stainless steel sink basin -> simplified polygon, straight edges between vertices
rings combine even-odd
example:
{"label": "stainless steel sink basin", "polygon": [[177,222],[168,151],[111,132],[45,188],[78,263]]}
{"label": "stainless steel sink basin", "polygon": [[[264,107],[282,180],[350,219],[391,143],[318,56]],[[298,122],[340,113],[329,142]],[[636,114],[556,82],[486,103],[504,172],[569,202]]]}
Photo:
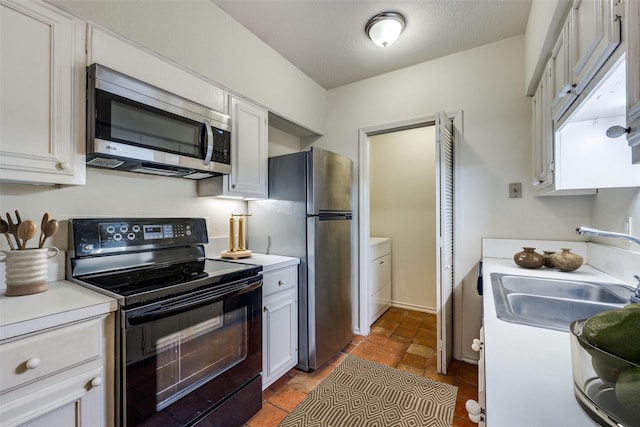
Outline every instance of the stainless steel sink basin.
{"label": "stainless steel sink basin", "polygon": [[630,302],[629,298],[633,293],[632,287],[625,285],[605,283],[575,281],[500,274],[494,273],[491,278],[495,304],[498,318],[510,322],[564,331],[568,331],[570,323],[575,320],[587,318],[599,312],[618,308]]}

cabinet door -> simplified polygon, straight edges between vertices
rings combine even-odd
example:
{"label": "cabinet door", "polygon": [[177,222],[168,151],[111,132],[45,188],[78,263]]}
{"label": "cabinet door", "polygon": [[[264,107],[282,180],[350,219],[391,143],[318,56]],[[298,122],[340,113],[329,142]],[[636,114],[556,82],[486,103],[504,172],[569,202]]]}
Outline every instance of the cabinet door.
{"label": "cabinet door", "polygon": [[296,289],[276,293],[264,298],[263,319],[263,390],[298,363],[298,351],[297,344],[298,338],[297,323],[298,309]]}
{"label": "cabinet door", "polygon": [[267,192],[268,162],[267,121],[267,114],[265,110],[235,97],[230,97],[230,112],[232,119],[232,171],[230,175],[225,177],[228,186],[227,190],[229,195],[235,195],[247,198],[267,198]]}
{"label": "cabinet door", "polygon": [[572,62],[571,27],[572,19],[567,19],[560,35],[554,47],[550,61],[550,92],[553,97],[551,104],[552,116],[554,121],[559,120],[563,114],[577,97],[573,80],[573,75],[571,67]]}
{"label": "cabinet door", "polygon": [[640,1],[634,0],[625,2],[627,9],[625,13],[625,33],[627,46],[626,59],[627,108],[627,126],[630,127],[630,131],[627,135],[628,144],[632,147],[632,161],[636,164],[640,163]]}
{"label": "cabinet door", "polygon": [[553,126],[551,116],[551,93],[550,86],[551,62],[549,62],[540,82],[533,99],[533,124],[532,135],[533,187],[537,192],[550,186],[554,183],[553,163],[554,157]]}
{"label": "cabinet door", "polygon": [[12,2],[1,0],[0,5],[0,110],[0,164],[2,180],[54,184],[85,184],[84,129],[84,82],[85,78],[84,45],[84,25],[72,17],[43,2],[29,1]]}
{"label": "cabinet door", "polygon": [[572,7],[570,17],[574,42],[575,58],[573,76],[576,87],[576,93],[580,94],[613,52],[620,42],[620,19],[614,11],[619,0],[575,0]]}

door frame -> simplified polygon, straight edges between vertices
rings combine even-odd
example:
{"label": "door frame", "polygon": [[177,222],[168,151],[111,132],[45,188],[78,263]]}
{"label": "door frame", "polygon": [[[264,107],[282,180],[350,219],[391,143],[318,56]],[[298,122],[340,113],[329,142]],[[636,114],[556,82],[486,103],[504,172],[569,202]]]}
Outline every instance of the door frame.
{"label": "door frame", "polygon": [[[358,229],[359,277],[358,290],[359,294],[358,321],[360,335],[366,336],[370,334],[369,315],[369,274],[368,270],[369,248],[368,244],[370,229],[370,144],[369,137],[377,135],[431,125],[435,123],[436,114],[363,128],[359,128],[358,207],[359,212]],[[454,215],[453,219],[454,233],[454,251],[454,266],[459,264],[460,260],[458,254],[462,244],[460,240],[462,227],[455,206],[460,206],[459,201],[460,175],[459,173],[460,155],[459,145],[462,140],[463,120],[462,110],[446,112],[447,117],[452,118],[454,123]],[[461,358],[462,314],[459,309],[462,305],[462,295],[461,280],[458,276],[459,272],[454,267],[454,288],[453,292],[454,304],[453,358]]]}

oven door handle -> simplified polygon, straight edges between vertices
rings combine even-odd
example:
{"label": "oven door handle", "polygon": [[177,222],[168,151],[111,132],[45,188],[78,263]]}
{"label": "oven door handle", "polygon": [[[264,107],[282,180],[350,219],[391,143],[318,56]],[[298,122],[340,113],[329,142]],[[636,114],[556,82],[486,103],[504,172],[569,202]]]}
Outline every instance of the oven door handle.
{"label": "oven door handle", "polygon": [[210,304],[225,299],[233,298],[252,291],[258,288],[262,285],[262,280],[253,282],[247,281],[236,285],[231,292],[220,292],[220,289],[210,291],[202,294],[184,299],[173,304],[163,305],[139,315],[135,315],[128,317],[127,322],[130,325],[139,325],[168,317]]}

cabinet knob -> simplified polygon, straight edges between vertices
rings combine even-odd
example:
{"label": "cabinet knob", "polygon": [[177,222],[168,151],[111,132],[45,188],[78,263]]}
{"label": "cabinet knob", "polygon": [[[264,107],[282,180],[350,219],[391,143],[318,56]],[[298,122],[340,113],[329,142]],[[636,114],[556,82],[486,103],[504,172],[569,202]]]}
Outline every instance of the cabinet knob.
{"label": "cabinet knob", "polygon": [[279,280],[278,282],[278,286],[282,286],[286,283],[282,280]]}
{"label": "cabinet knob", "polygon": [[263,308],[263,312],[268,312],[270,310],[269,306],[264,306]]}
{"label": "cabinet knob", "polygon": [[71,169],[71,165],[69,163],[65,162],[59,162],[58,165],[60,169],[67,171]]}
{"label": "cabinet knob", "polygon": [[478,339],[474,339],[472,342],[471,348],[475,351],[480,351],[482,344],[482,342]]}
{"label": "cabinet knob", "polygon": [[96,377],[92,379],[90,383],[92,387],[97,387],[101,385],[102,383],[102,378],[100,377]]}
{"label": "cabinet knob", "polygon": [[25,362],[26,366],[26,367],[31,370],[36,368],[40,365],[41,361],[41,359],[37,357],[33,357],[35,358],[31,358]]}

